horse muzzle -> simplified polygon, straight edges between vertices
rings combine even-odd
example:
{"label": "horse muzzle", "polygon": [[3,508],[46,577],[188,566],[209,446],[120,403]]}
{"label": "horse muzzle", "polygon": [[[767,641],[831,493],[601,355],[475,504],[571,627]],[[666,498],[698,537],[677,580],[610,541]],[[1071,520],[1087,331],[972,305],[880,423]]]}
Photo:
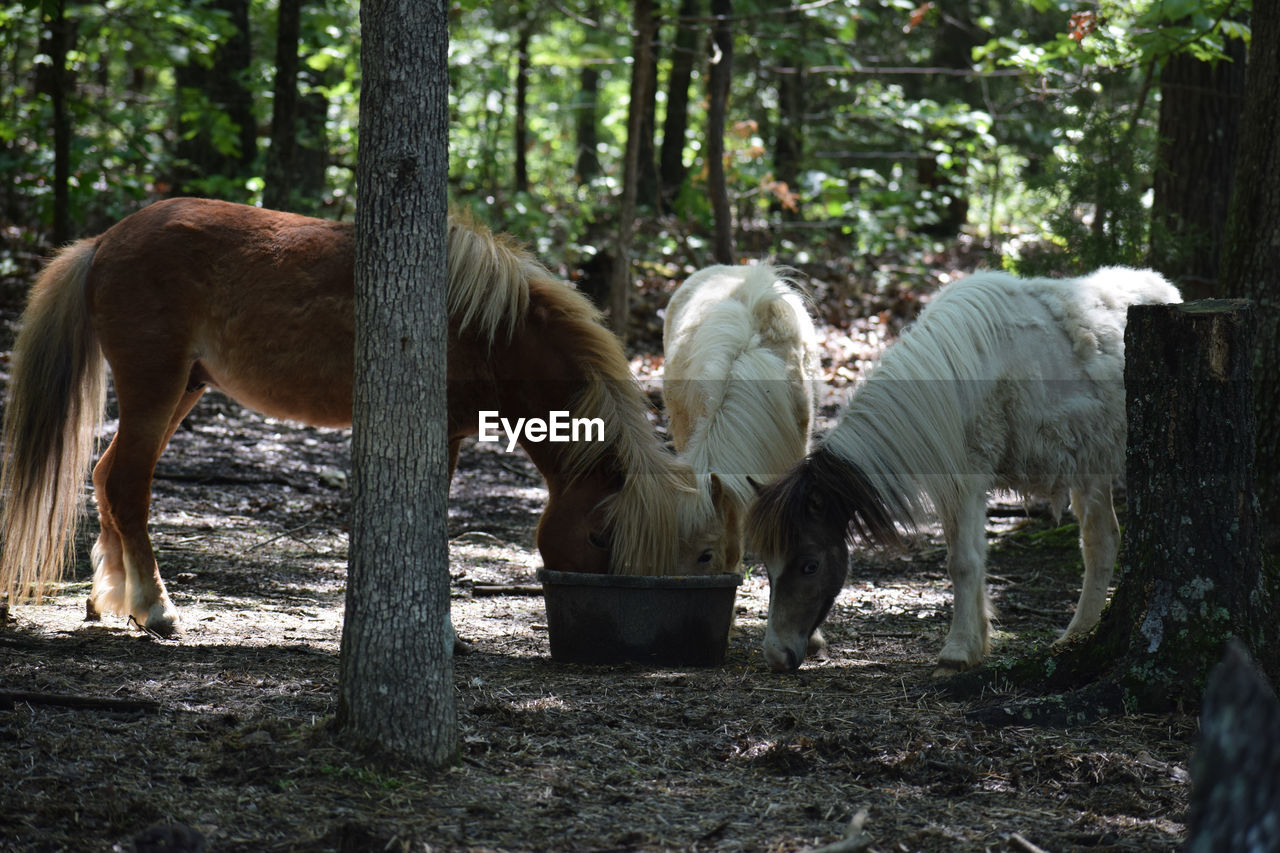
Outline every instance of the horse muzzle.
{"label": "horse muzzle", "polygon": [[797,670],[805,658],[806,642],[803,637],[798,644],[785,644],[773,634],[767,633],[763,646],[764,656],[771,670],[775,672],[788,672]]}

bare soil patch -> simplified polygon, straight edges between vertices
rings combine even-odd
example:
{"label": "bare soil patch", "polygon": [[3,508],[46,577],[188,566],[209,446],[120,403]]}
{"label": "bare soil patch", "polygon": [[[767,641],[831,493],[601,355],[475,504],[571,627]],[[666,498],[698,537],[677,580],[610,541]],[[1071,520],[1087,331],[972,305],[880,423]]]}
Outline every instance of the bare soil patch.
{"label": "bare soil patch", "polygon": [[[1174,850],[1184,833],[1195,720],[1186,716],[1112,718],[1071,729],[983,726],[965,713],[1009,696],[955,702],[932,693],[928,676],[952,609],[940,535],[924,530],[901,556],[860,552],[826,628],[831,655],[785,677],[767,671],[759,652],[769,591],[759,568],[751,572],[737,594],[737,627],[724,666],[709,669],[566,665],[550,661],[542,600],[530,594],[476,595],[477,585],[531,585],[539,559],[531,541],[545,492],[527,459],[473,443],[466,448],[450,497],[454,625],[477,649],[455,661],[463,762],[439,773],[370,764],[332,733],[345,578],[348,434],[265,420],[211,396],[202,403],[161,461],[155,488],[153,531],[163,571],[184,620],[180,640],[160,642],[117,620],[83,623],[93,523],[81,536],[77,573],[44,605],[15,607],[0,632],[0,689],[154,703],[136,710],[70,708],[37,698],[0,704],[0,850],[131,850],[138,835],[158,823],[181,822],[196,830],[213,850],[695,850],[798,851],[839,840],[852,816],[865,808],[871,851],[1019,849],[1020,838],[1050,850]],[[1072,531],[1035,512],[991,518],[993,596],[1002,613],[994,658],[1013,657],[1050,642],[1067,622],[1081,575]],[[846,331],[847,350],[867,340]]]}

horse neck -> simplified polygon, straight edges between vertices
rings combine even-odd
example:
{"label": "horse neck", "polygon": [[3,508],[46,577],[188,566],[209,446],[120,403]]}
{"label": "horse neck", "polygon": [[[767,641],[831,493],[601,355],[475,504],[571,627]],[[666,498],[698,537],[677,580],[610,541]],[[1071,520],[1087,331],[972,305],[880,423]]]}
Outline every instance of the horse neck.
{"label": "horse neck", "polygon": [[534,281],[530,283],[530,306],[523,324],[513,335],[504,368],[529,374],[531,365],[542,379],[511,388],[529,409],[544,409],[552,403],[574,416],[603,422],[605,441],[554,445],[526,442],[525,449],[551,483],[554,478],[560,488],[588,488],[606,481],[614,485],[604,507],[606,523],[613,533],[613,570],[618,572],[673,571],[679,546],[688,531],[708,525],[714,514],[709,499],[702,501],[691,471],[662,446],[648,417],[648,404],[633,377],[617,339],[599,324],[598,316],[576,292],[563,290],[562,284]]}

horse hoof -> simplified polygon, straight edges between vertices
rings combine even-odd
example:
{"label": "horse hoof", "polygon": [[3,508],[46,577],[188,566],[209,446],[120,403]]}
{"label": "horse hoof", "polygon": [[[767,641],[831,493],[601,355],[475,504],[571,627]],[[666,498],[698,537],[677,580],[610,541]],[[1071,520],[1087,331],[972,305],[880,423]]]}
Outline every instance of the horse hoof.
{"label": "horse hoof", "polygon": [[177,613],[171,608],[165,608],[162,603],[156,603],[149,611],[144,620],[138,623],[145,631],[166,639],[172,638],[177,632],[178,624]]}
{"label": "horse hoof", "polygon": [[935,680],[947,678],[954,676],[971,668],[967,663],[956,661],[940,661],[936,668],[932,672],[930,677]]}
{"label": "horse hoof", "polygon": [[95,605],[93,597],[91,596],[85,600],[86,609],[84,621],[89,622],[96,622],[101,621],[101,614],[99,610]]}

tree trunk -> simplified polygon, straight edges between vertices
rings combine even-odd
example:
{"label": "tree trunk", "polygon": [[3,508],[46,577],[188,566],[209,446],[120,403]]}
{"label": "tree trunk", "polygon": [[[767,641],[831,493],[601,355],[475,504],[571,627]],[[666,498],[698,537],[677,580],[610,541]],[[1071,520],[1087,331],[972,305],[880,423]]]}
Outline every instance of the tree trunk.
{"label": "tree trunk", "polygon": [[[588,62],[582,66],[579,78],[580,92],[575,113],[575,137],[576,141],[575,174],[579,184],[588,184],[600,173],[600,165],[597,152],[598,142],[597,118],[600,75],[595,65]],[[603,11],[599,4],[593,4],[587,11],[592,20],[599,21]],[[589,41],[595,37],[595,31],[589,30],[586,36]]]}
{"label": "tree trunk", "polygon": [[1252,360],[1257,322],[1252,305],[1234,301],[1204,301],[1168,306],[1132,306],[1125,333],[1126,359],[1125,381],[1129,422],[1126,479],[1129,517],[1125,532],[1125,556],[1113,601],[1092,643],[1099,650],[1111,643],[1123,652],[1121,682],[1140,707],[1169,707],[1181,698],[1197,699],[1229,636],[1239,636],[1256,649],[1275,631],[1259,606],[1263,592],[1253,472]]}
{"label": "tree trunk", "polygon": [[[252,93],[243,81],[250,68],[251,46],[249,35],[249,0],[212,0],[209,8],[226,12],[236,33],[218,45],[208,68],[197,60],[175,68],[178,115],[177,165],[173,183],[175,195],[211,195],[241,198],[246,195],[242,183],[256,155],[256,128],[253,114]],[[230,138],[218,131],[205,112],[207,107],[225,114],[233,126]],[[193,101],[186,95],[191,92],[200,93],[202,100]],[[228,179],[214,183],[209,179]]]}
{"label": "tree trunk", "polygon": [[452,657],[454,638],[450,622],[447,524],[446,341],[448,117],[447,14],[444,0],[366,0],[361,4],[362,74],[356,227],[356,337],[352,456],[352,516],[349,566],[336,722],[345,737],[370,749],[433,767],[456,763],[459,753]]}
{"label": "tree trunk", "polygon": [[293,202],[301,212],[314,212],[323,208],[328,184],[326,172],[331,159],[327,126],[329,102],[321,87],[332,84],[338,78],[337,69],[318,71],[308,69],[301,72],[300,79],[307,91],[300,92],[298,106],[298,136],[294,157],[294,184]]}
{"label": "tree trunk", "polygon": [[279,0],[277,19],[276,70],[273,91],[273,106],[270,150],[267,158],[263,203],[267,208],[296,210],[292,197],[294,182],[298,129],[298,49],[300,32],[301,0]]}
{"label": "tree trunk", "polygon": [[731,78],[733,38],[731,17],[732,13],[732,0],[711,0],[710,10],[714,20],[712,35],[712,52],[708,77],[709,105],[707,120],[706,159],[708,174],[708,192],[711,199],[714,217],[713,256],[717,263],[733,264],[736,258],[731,211],[726,182],[724,156],[724,140],[728,97]]}
{"label": "tree trunk", "polygon": [[1258,312],[1258,347],[1254,367],[1257,422],[1257,451],[1254,468],[1264,528],[1263,536],[1271,550],[1280,549],[1280,384],[1275,377],[1280,376],[1280,114],[1275,105],[1280,102],[1280,2],[1255,2],[1251,21],[1253,34],[1248,61],[1245,104],[1241,124],[1236,177],[1224,243],[1220,277],[1224,294],[1255,300]]}
{"label": "tree trunk", "polygon": [[513,190],[518,193],[527,193],[529,189],[527,154],[529,145],[527,123],[528,84],[530,73],[530,63],[529,50],[533,27],[532,15],[524,14],[520,20],[515,51],[517,61],[513,135],[514,147],[514,175]]}
{"label": "tree trunk", "polygon": [[640,119],[637,158],[637,205],[655,212],[659,204],[659,184],[656,161],[655,136],[656,132],[657,76],[660,50],[657,35],[662,22],[655,8],[651,7],[647,29],[650,34],[649,48],[645,54],[649,67],[644,74],[647,82]]}
{"label": "tree trunk", "polygon": [[[930,154],[924,147],[916,165],[917,181],[922,189],[931,191],[940,202],[936,208],[937,221],[922,228],[925,233],[940,237],[955,237],[968,221],[969,201],[963,186],[968,169],[968,162],[958,150],[961,130],[950,139],[953,152],[950,166],[944,168],[936,154]],[[975,23],[970,1],[943,4],[931,51],[931,62],[934,67],[967,71],[973,68],[972,48],[986,40],[987,34]],[[944,98],[968,104],[981,104],[984,96],[973,77],[928,75],[919,81],[922,99],[926,86],[933,98]]]}
{"label": "tree trunk", "polygon": [[1049,653],[1023,661],[997,675],[1018,684],[1052,692],[1076,691],[1052,702],[1037,704],[1035,712],[1005,703],[982,716],[989,722],[1012,721],[1040,715],[1068,723],[1103,709],[1165,711],[1181,704],[1195,706],[1228,638],[1237,637],[1258,655],[1275,646],[1277,632],[1259,549],[1257,508],[1253,492],[1253,413],[1251,372],[1255,341],[1255,311],[1245,301],[1204,301],[1167,306],[1132,306],[1125,333],[1128,442],[1126,473],[1128,508],[1124,555],[1114,596],[1096,631]]}
{"label": "tree trunk", "polygon": [[66,16],[65,0],[57,0],[50,11],[46,34],[41,40],[41,51],[50,57],[47,73],[40,80],[40,87],[50,95],[53,114],[54,145],[53,214],[53,240],[58,246],[71,240],[69,187],[70,177],[70,148],[72,133],[70,111],[67,100],[75,81],[66,64],[67,53],[74,45],[77,25]]}
{"label": "tree trunk", "polygon": [[628,331],[632,282],[631,244],[636,212],[638,172],[643,107],[653,83],[648,74],[653,65],[648,59],[653,39],[652,27],[654,20],[652,0],[635,0],[633,28],[635,41],[628,115],[628,132],[624,165],[623,192],[620,206],[618,239],[611,286],[610,319],[613,331],[625,343]]}
{"label": "tree trunk", "polygon": [[[778,76],[779,118],[775,134],[774,151],[774,176],[786,193],[776,192],[772,207],[780,211],[784,219],[793,220],[802,218],[797,195],[800,167],[803,161],[803,140],[805,128],[805,77],[803,52],[793,43],[789,43],[789,48],[782,58],[783,70]],[[802,35],[805,26],[803,17],[798,26]]]}
{"label": "tree trunk", "polygon": [[1152,265],[1178,284],[1187,300],[1221,295],[1217,286],[1220,250],[1235,168],[1238,129],[1243,100],[1245,75],[1245,52],[1243,42],[1231,39],[1226,47],[1232,61],[1204,62],[1189,54],[1175,54],[1167,59],[1160,74],[1161,103],[1159,116],[1157,162],[1154,178],[1150,248]]}
{"label": "tree trunk", "polygon": [[668,81],[667,103],[660,151],[659,180],[663,204],[669,207],[677,195],[685,179],[686,171],[684,160],[685,138],[688,127],[689,90],[699,38],[702,32],[701,25],[694,20],[699,14],[700,3],[696,0],[681,0],[675,26],[674,44]]}

